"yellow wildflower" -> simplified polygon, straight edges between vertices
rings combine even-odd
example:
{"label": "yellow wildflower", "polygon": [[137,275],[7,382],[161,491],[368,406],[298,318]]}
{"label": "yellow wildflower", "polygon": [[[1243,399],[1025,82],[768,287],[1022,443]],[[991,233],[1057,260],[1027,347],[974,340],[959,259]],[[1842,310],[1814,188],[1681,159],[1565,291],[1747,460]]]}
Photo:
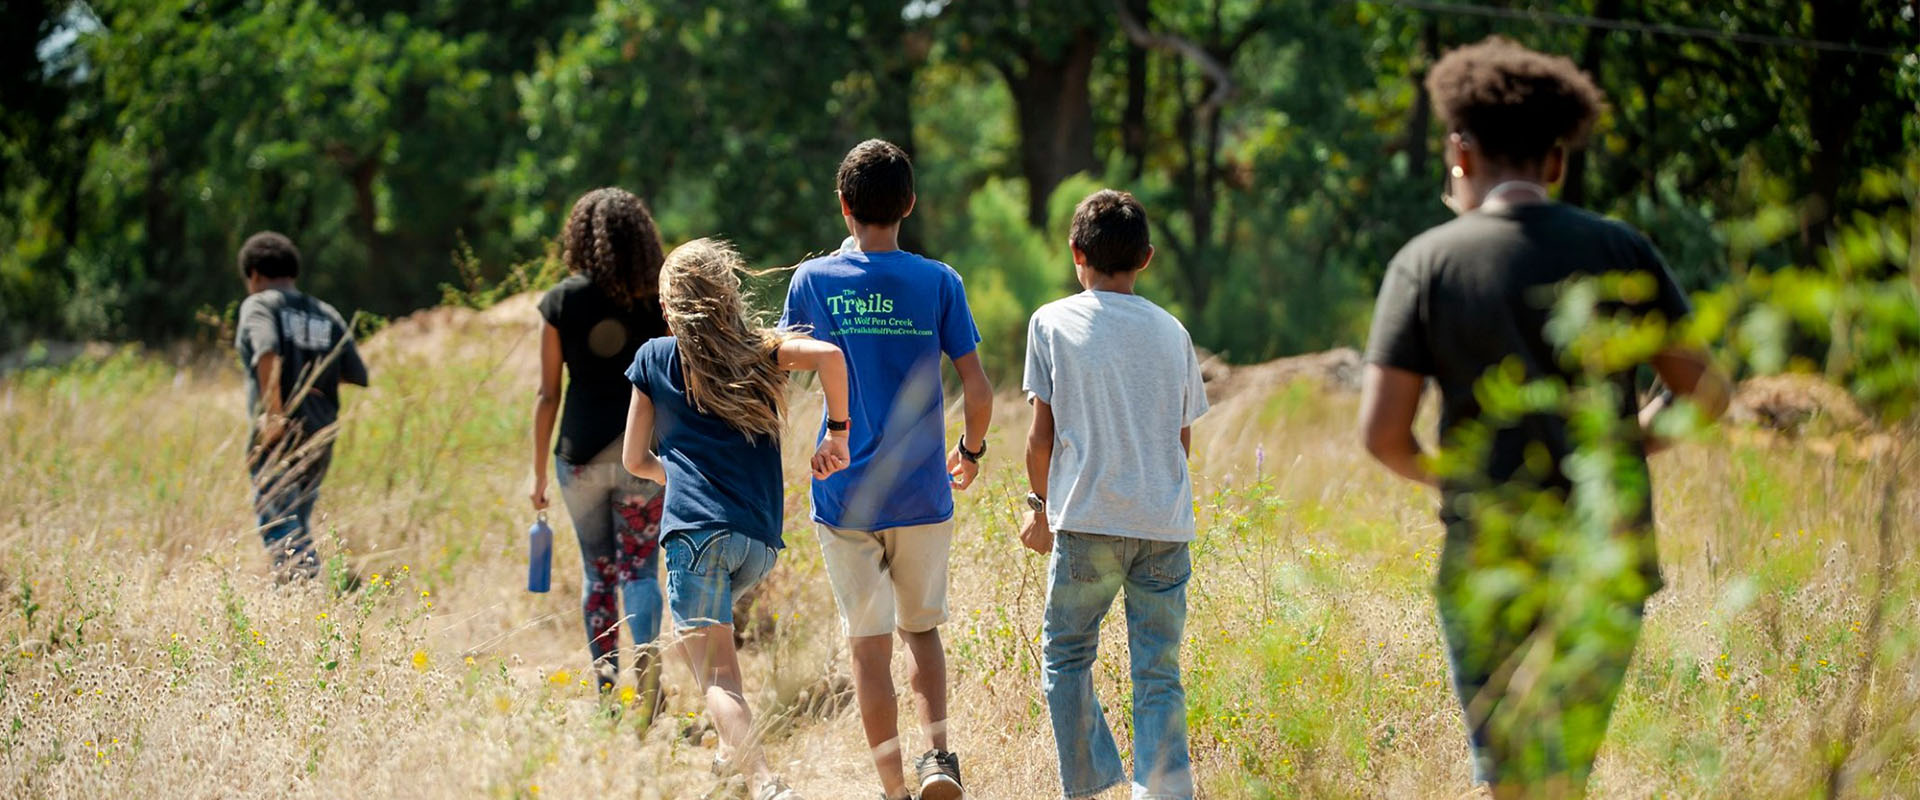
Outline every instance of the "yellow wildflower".
{"label": "yellow wildflower", "polygon": [[412,657],[412,663],[416,670],[425,671],[428,667],[429,660],[428,653],[424,650],[417,650]]}

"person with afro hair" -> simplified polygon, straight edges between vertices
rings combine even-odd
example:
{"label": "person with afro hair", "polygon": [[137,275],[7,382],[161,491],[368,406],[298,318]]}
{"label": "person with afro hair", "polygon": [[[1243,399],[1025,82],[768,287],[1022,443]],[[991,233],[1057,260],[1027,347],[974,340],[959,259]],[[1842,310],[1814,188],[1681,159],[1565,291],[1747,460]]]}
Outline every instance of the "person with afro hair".
{"label": "person with afro hair", "polygon": [[[1496,37],[1449,52],[1430,71],[1425,83],[1446,133],[1443,200],[1458,216],[1413,238],[1392,260],[1380,290],[1367,350],[1360,429],[1367,451],[1397,474],[1439,490],[1445,534],[1436,583],[1437,607],[1480,778],[1500,797],[1562,797],[1582,794],[1640,632],[1645,600],[1660,587],[1646,456],[1666,446],[1652,431],[1677,396],[1689,398],[1708,419],[1725,410],[1726,384],[1699,350],[1672,344],[1647,360],[1670,391],[1641,408],[1633,380],[1639,364],[1587,378],[1609,386],[1620,421],[1607,444],[1625,455],[1601,477],[1613,506],[1593,502],[1594,491],[1573,492],[1574,439],[1567,413],[1494,414],[1483,408],[1476,388],[1489,370],[1521,371],[1525,380],[1577,386],[1583,369],[1548,340],[1548,321],[1561,286],[1581,276],[1617,275],[1640,289],[1619,303],[1623,316],[1654,329],[1679,323],[1691,313],[1688,300],[1648,237],[1626,225],[1554,200],[1549,187],[1562,179],[1568,152],[1582,145],[1604,107],[1603,93],[1573,62]],[[1439,438],[1449,466],[1441,475],[1413,435],[1414,422],[1426,380],[1436,381],[1440,396]],[[1612,512],[1616,521],[1599,537],[1523,522],[1542,503],[1591,518]],[[1580,564],[1580,580],[1565,578],[1568,563]]]}

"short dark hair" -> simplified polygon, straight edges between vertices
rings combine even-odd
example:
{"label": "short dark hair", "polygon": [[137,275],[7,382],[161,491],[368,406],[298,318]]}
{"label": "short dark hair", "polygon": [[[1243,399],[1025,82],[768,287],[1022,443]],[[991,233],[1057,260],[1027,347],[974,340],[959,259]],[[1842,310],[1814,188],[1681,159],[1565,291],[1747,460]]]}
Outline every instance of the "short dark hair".
{"label": "short dark hair", "polygon": [[837,171],[837,189],[857,222],[869,225],[889,225],[901,221],[909,212],[914,198],[913,169],[908,155],[898,146],[880,139],[869,139],[853,147],[843,159]]}
{"label": "short dark hair", "polygon": [[1450,131],[1471,135],[1480,151],[1491,158],[1515,166],[1539,163],[1555,146],[1581,147],[1605,103],[1604,95],[1587,74],[1567,58],[1537,52],[1504,37],[1492,36],[1482,41],[1450,51],[1431,68],[1425,82],[1438,115]]}
{"label": "short dark hair", "polygon": [[1076,207],[1070,228],[1070,243],[1085,256],[1086,266],[1104,274],[1118,274],[1138,270],[1147,259],[1151,248],[1148,221],[1143,207],[1135,197],[1127,192],[1104,189],[1087,196]]}
{"label": "short dark hair", "polygon": [[299,275],[301,268],[301,254],[292,241],[284,235],[274,231],[264,231],[253,234],[245,242],[238,252],[238,267],[243,278],[257,274],[266,278],[293,278]]}

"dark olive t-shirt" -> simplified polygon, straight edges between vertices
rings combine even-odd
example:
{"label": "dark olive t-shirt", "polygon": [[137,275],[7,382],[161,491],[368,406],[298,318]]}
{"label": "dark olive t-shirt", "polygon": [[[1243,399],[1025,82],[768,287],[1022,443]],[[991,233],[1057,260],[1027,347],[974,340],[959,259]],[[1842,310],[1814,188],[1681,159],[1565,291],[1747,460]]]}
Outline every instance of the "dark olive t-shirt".
{"label": "dark olive t-shirt", "polygon": [[630,308],[621,308],[585,275],[575,274],[562,281],[545,295],[538,306],[542,317],[559,332],[568,379],[555,454],[565,462],[585,464],[623,435],[632,389],[624,374],[642,343],[666,334],[666,324],[656,299],[634,299]]}
{"label": "dark olive t-shirt", "polygon": [[[1558,286],[1572,277],[1641,272],[1654,277],[1653,297],[1626,310],[1675,321],[1691,313],[1688,300],[1648,238],[1628,226],[1569,205],[1544,203],[1486,209],[1464,215],[1421,234],[1405,246],[1391,262],[1379,294],[1367,351],[1368,362],[1433,377],[1441,393],[1440,436],[1444,445],[1464,422],[1484,419],[1473,387],[1491,368],[1512,357],[1524,368],[1527,379],[1558,378],[1571,387],[1577,381],[1545,334]],[[1452,538],[1469,534],[1458,511],[1462,494],[1520,479],[1541,489],[1567,491],[1571,486],[1560,465],[1573,450],[1564,417],[1531,414],[1512,425],[1495,429],[1486,460],[1470,479],[1449,479],[1442,512]],[[1632,371],[1605,377],[1615,383],[1623,419],[1638,413]],[[1634,528],[1651,531],[1651,492],[1640,508],[1627,510]],[[1547,454],[1545,475],[1528,467],[1528,451]],[[1645,482],[1645,458],[1634,442],[1638,475],[1624,477]]]}

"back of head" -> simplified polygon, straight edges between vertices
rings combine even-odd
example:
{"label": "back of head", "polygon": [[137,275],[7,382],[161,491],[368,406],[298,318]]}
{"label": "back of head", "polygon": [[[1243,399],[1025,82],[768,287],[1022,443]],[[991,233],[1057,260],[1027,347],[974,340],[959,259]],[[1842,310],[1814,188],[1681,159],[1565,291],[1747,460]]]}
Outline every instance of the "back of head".
{"label": "back of head", "polygon": [[243,278],[258,276],[270,279],[290,279],[298,276],[301,269],[301,254],[292,241],[283,234],[272,231],[261,231],[250,236],[239,250],[237,259],[239,272]]}
{"label": "back of head", "polygon": [[789,335],[759,326],[748,309],[748,297],[742,290],[743,260],[732,246],[717,239],[703,238],[683,244],[666,257],[659,276],[659,295],[663,313],[677,340],[689,401],[697,410],[722,419],[747,435],[778,436],[785,407],[785,376],[773,353]]}
{"label": "back of head", "polygon": [[586,275],[619,307],[630,307],[636,297],[649,297],[655,292],[663,257],[660,237],[649,210],[637,196],[619,188],[600,188],[587,193],[578,200],[570,213],[563,235],[563,260],[570,272]]}
{"label": "back of head", "polygon": [[914,197],[913,169],[907,154],[897,146],[880,139],[869,139],[857,145],[843,158],[837,173],[837,189],[855,220],[862,224],[884,226],[900,222],[911,209]]}
{"label": "back of head", "polygon": [[1143,207],[1131,193],[1107,189],[1103,189],[1083,199],[1075,209],[1070,231],[1070,243],[1084,256],[1087,267],[1104,274],[1116,274],[1134,271],[1146,263],[1151,247],[1148,221]]}
{"label": "back of head", "polygon": [[1432,67],[1425,82],[1439,117],[1450,131],[1472,138],[1477,149],[1488,157],[1511,166],[1539,164],[1555,147],[1580,148],[1606,100],[1589,76],[1567,58],[1542,54],[1503,37],[1496,36],[1450,51]]}

